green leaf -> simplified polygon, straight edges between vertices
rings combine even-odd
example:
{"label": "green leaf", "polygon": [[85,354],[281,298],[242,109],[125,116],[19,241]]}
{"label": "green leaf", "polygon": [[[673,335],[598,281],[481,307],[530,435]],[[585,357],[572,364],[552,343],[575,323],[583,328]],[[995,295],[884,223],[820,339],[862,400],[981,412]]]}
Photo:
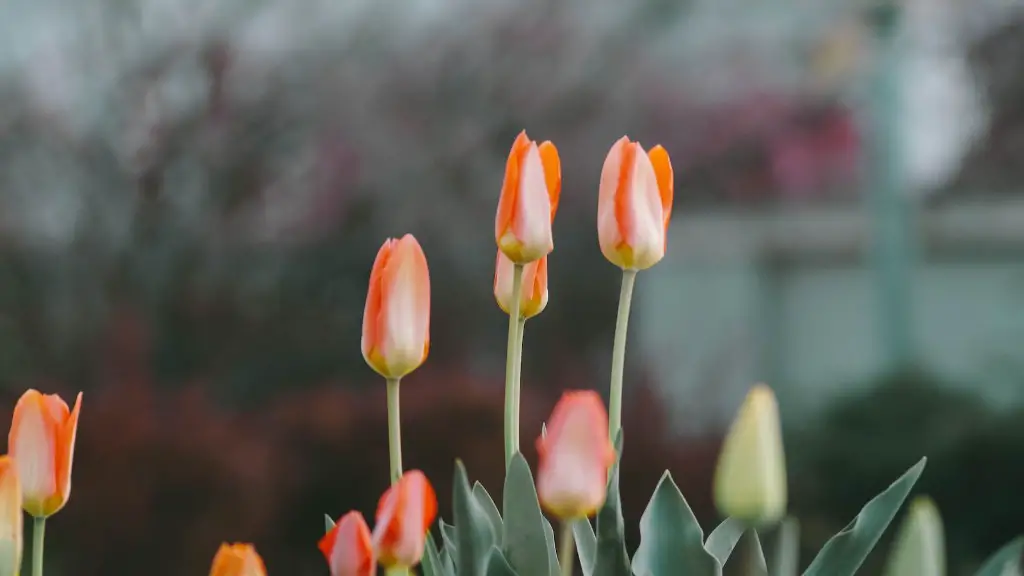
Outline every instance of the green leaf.
{"label": "green leaf", "polygon": [[724,566],[741,538],[746,528],[746,524],[738,519],[732,518],[727,518],[714,529],[708,537],[705,543],[705,549],[716,558],[720,566]]}
{"label": "green leaf", "polygon": [[557,553],[553,529],[547,518],[543,518],[544,532],[546,545],[550,552],[548,555],[549,566],[548,567],[548,572],[550,576],[559,576],[561,572]]}
{"label": "green leaf", "polygon": [[423,576],[454,576],[453,572],[446,571],[437,547],[431,533],[428,532],[424,555],[422,565]]}
{"label": "green leaf", "polygon": [[750,529],[745,532],[743,540],[747,547],[748,551],[748,555],[747,559],[748,565],[748,574],[751,576],[768,576],[767,564],[761,544],[756,529]]}
{"label": "green leaf", "polygon": [[486,576],[519,576],[517,572],[512,568],[497,546],[493,546],[490,551],[487,563]]}
{"label": "green leaf", "polygon": [[716,576],[720,571],[719,561],[704,546],[703,532],[685,499],[669,474],[666,470],[640,520],[641,541],[633,562],[633,572],[638,576],[667,576],[673,574],[685,574],[689,576]]}
{"label": "green leaf", "polygon": [[550,566],[549,555],[554,554],[554,548],[547,543],[543,528],[544,517],[541,511],[532,475],[528,464],[522,454],[516,453],[509,464],[504,486],[503,508],[505,512],[502,549],[511,566],[519,573],[540,576],[547,574]]}
{"label": "green leaf", "polygon": [[442,551],[442,557],[447,553],[449,560],[455,561],[456,553],[457,548],[456,543],[456,534],[455,527],[440,520],[439,524],[442,536],[444,547]]}
{"label": "green leaf", "polygon": [[329,532],[333,529],[336,524],[333,520],[329,515],[325,514],[324,516],[325,524],[325,533]]}
{"label": "green leaf", "polygon": [[625,545],[624,525],[619,490],[619,464],[621,460],[623,435],[620,429],[615,445],[617,457],[610,474],[605,502],[597,516],[597,552],[594,568],[593,576],[631,576],[629,559]]}
{"label": "green leaf", "polygon": [[502,534],[502,518],[493,500],[479,481],[474,483],[472,492],[479,505],[487,515],[492,527],[493,532],[496,536]]}
{"label": "green leaf", "polygon": [[597,539],[589,519],[581,519],[574,522],[573,526],[574,538],[584,574],[584,576],[592,576],[597,554]]}
{"label": "green leaf", "polygon": [[1024,568],[1021,564],[1024,553],[1024,536],[1020,536],[1004,546],[989,558],[982,566],[976,574],[976,576],[1020,576],[1024,575]]}
{"label": "green leaf", "polygon": [[854,520],[827,542],[805,572],[803,576],[853,576],[890,523],[923,471],[927,459],[923,458],[889,487],[866,504]]}
{"label": "green leaf", "polygon": [[472,493],[465,468],[461,461],[457,459],[456,464],[453,492],[454,524],[456,552],[453,556],[458,576],[485,576],[490,548],[495,544],[495,536],[486,513],[481,508]]}
{"label": "green leaf", "polygon": [[799,521],[793,517],[787,517],[780,525],[776,539],[774,559],[774,568],[771,572],[772,576],[797,576],[798,571],[800,547],[799,536]]}

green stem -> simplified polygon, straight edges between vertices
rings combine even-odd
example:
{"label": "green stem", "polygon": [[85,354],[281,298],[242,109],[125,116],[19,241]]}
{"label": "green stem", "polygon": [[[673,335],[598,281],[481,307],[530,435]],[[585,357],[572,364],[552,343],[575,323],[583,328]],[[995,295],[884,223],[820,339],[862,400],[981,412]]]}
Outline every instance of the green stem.
{"label": "green stem", "polygon": [[43,563],[44,551],[45,527],[46,517],[35,517],[33,529],[33,546],[32,553],[33,557],[32,566],[32,576],[43,576]]}
{"label": "green stem", "polygon": [[391,482],[393,484],[399,480],[402,474],[401,418],[400,413],[400,378],[390,378],[386,380],[387,392],[388,432]]}
{"label": "green stem", "polygon": [[573,576],[573,572],[575,565],[576,551],[574,543],[574,536],[571,520],[565,520],[562,524],[559,552],[559,562],[562,576]]}
{"label": "green stem", "polygon": [[517,340],[515,352],[514,398],[513,407],[514,411],[512,428],[515,432],[516,442],[516,451],[518,451],[519,443],[519,437],[521,429],[520,421],[521,409],[521,393],[522,387],[521,383],[522,365],[523,347],[526,319],[522,317],[517,324]]}
{"label": "green stem", "polygon": [[396,567],[394,568],[389,568],[385,570],[385,576],[410,576],[410,570],[405,567]]}
{"label": "green stem", "polygon": [[506,362],[506,379],[504,425],[505,429],[505,458],[507,467],[515,453],[519,451],[519,436],[516,419],[518,410],[517,406],[516,377],[518,362],[517,345],[519,341],[518,332],[523,270],[523,265],[518,263],[514,265],[513,278],[513,286],[510,304]]}
{"label": "green stem", "polygon": [[609,429],[611,440],[615,441],[621,426],[621,422],[623,387],[623,377],[628,326],[632,295],[637,272],[636,270],[624,270],[622,279],[612,356],[610,393],[609,404]]}

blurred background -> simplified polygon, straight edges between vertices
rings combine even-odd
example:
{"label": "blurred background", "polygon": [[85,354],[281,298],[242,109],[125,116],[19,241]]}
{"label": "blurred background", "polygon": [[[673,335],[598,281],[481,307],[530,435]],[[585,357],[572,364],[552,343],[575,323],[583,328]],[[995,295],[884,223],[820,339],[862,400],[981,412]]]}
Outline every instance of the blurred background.
{"label": "blurred background", "polygon": [[[359,354],[361,318],[370,265],[382,240],[411,231],[427,251],[433,282],[432,356],[402,386],[406,466],[424,469],[437,485],[443,516],[450,520],[452,463],[457,454],[492,494],[500,494],[502,474],[502,386],[507,318],[493,302],[493,219],[508,149],[520,129],[560,147],[564,184],[550,269],[550,306],[528,325],[524,366],[523,444],[527,449],[563,388],[607,389],[619,274],[599,253],[595,227],[598,178],[606,150],[622,135],[669,149],[676,172],[676,200],[666,260],[639,276],[627,360],[623,498],[631,545],[637,545],[639,517],[663,469],[671,470],[708,532],[717,520],[709,490],[721,437],[750,384],[770,382],[781,399],[791,477],[792,513],[802,521],[803,563],[869,499],[924,454],[931,459],[917,490],[934,497],[946,520],[951,576],[963,574],[1024,528],[1024,80],[1024,3],[1019,0],[777,0],[769,3],[740,0],[334,0],[4,0],[0,7],[0,392],[7,415],[26,386],[84,398],[71,501],[49,525],[48,567],[53,576],[205,574],[220,541],[255,541],[273,575],[326,575],[317,547],[325,512],[335,517],[353,507],[371,515],[388,476],[384,387]],[[861,573],[876,574],[889,544],[884,540]]]}

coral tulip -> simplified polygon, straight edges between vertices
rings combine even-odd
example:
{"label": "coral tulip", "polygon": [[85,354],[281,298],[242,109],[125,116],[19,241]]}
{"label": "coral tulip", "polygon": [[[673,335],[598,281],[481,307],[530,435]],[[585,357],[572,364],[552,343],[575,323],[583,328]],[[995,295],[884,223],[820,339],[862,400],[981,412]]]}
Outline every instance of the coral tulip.
{"label": "coral tulip", "polygon": [[251,544],[231,544],[223,543],[217,553],[211,567],[210,576],[266,576],[267,572],[262,559]]}
{"label": "coral tulip", "polygon": [[8,456],[0,456],[0,576],[16,576],[20,571],[23,547],[23,529],[22,490],[17,472],[17,468],[12,458]]}
{"label": "coral tulip", "polygon": [[623,137],[613,145],[607,156],[602,170],[599,189],[598,226],[600,248],[607,259],[624,270],[641,270],[651,267],[663,258],[666,247],[666,231],[670,219],[673,197],[673,172],[668,154],[663,147],[657,146],[646,153],[639,143]]}
{"label": "coral tulip", "polygon": [[561,186],[561,174],[560,161],[556,147],[549,140],[539,145],[523,131],[516,138],[509,155],[495,222],[495,237],[499,249],[515,263],[524,264],[538,260],[553,250],[552,224],[557,209]]}
{"label": "coral tulip", "polygon": [[786,469],[777,404],[774,394],[768,386],[760,384],[751,389],[725,439],[716,470],[714,481],[714,496],[717,507],[723,515],[739,519],[756,526],[771,524],[777,521],[785,514],[787,502],[787,486]]}
{"label": "coral tulip", "polygon": [[362,353],[368,364],[385,378],[398,379],[413,371],[425,361],[429,350],[430,294],[429,272],[425,256],[417,240],[410,233],[399,239],[388,239],[380,249],[372,268],[364,314],[362,338]]}
{"label": "coral tulip", "polygon": [[321,539],[319,546],[329,565],[331,576],[376,576],[376,561],[369,529],[362,514],[357,511],[351,511],[342,517],[332,529]]}
{"label": "coral tulip", "polygon": [[419,563],[424,552],[426,535],[437,514],[437,501],[435,491],[426,477],[420,470],[412,470],[403,474],[401,478],[386,491],[379,501],[373,539],[379,562],[386,568],[412,567]]}
{"label": "coral tulip", "polygon": [[564,520],[588,517],[594,514],[604,503],[609,470],[615,460],[615,450],[609,439],[608,417],[600,396],[594,391],[565,392],[555,407],[542,435],[537,441],[538,459],[537,490],[541,505],[553,515]]}
{"label": "coral tulip", "polygon": [[38,518],[48,517],[63,508],[69,498],[71,486],[71,474],[82,395],[78,394],[73,410],[57,395],[44,395],[31,388],[20,397],[15,408],[8,443],[10,454],[14,459],[23,492],[23,508],[31,515]]}
{"label": "coral tulip", "polygon": [[[548,302],[547,269],[547,256],[525,265],[523,271],[520,304],[520,317],[527,320],[543,311]],[[498,250],[495,270],[494,289],[494,295],[499,306],[506,314],[510,313],[513,288],[513,262],[502,252]]]}

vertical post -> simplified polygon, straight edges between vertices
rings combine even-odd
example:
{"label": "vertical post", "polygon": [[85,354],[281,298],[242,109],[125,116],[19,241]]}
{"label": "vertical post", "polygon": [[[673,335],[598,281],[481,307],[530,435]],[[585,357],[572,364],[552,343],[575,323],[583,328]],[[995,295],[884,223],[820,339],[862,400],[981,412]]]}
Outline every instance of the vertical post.
{"label": "vertical post", "polygon": [[868,14],[873,36],[872,78],[871,82],[872,104],[870,112],[868,197],[871,216],[871,260],[875,277],[879,335],[885,354],[885,370],[896,370],[907,367],[913,360],[913,329],[911,287],[913,264],[913,234],[911,224],[911,202],[906,192],[903,169],[903,143],[901,139],[902,101],[900,70],[901,57],[899,44],[901,12],[900,0],[881,0]]}

